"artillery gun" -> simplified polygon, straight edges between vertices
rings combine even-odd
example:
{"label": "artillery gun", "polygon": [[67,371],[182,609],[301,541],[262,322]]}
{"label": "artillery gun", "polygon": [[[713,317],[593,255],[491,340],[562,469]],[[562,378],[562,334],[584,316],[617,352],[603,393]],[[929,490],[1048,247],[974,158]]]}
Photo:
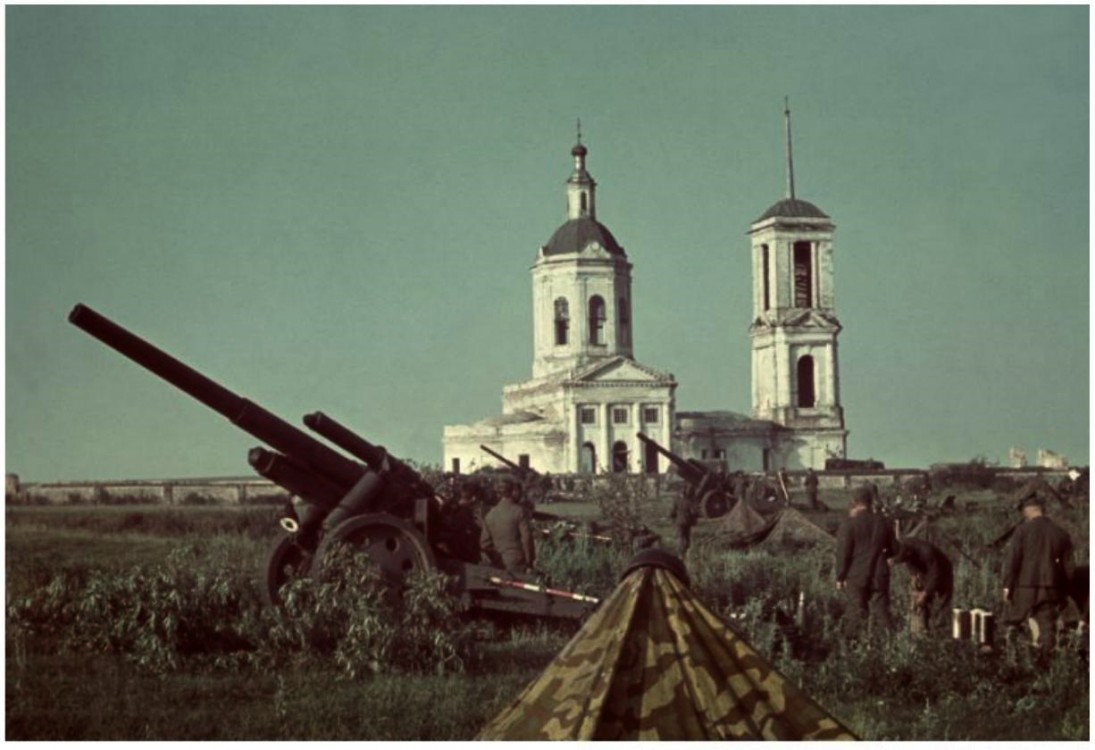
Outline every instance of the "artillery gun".
{"label": "artillery gun", "polygon": [[514,579],[500,568],[479,564],[478,532],[470,514],[438,494],[413,468],[319,411],[308,415],[302,420],[308,428],[358,460],[346,456],[251,401],[231,391],[86,306],[78,303],[68,316],[70,322],[216,412],[272,449],[257,446],[248,452],[248,462],[257,473],[301,499],[296,519],[283,524],[288,532],[271,553],[266,570],[266,590],[272,602],[278,603],[282,586],[295,576],[307,574],[335,546],[346,543],[369,557],[397,593],[413,571],[436,569],[448,574],[468,613],[504,613],[560,618],[582,618],[597,604],[597,599]]}
{"label": "artillery gun", "polygon": [[558,518],[535,510],[536,503],[550,502],[553,487],[550,479],[530,466],[516,463],[485,445],[480,444],[480,448],[489,455],[501,462],[504,466],[513,471],[523,490],[524,498],[530,505],[535,518],[539,520],[556,520]]}
{"label": "artillery gun", "polygon": [[702,513],[708,518],[716,518],[725,515],[735,502],[733,496],[726,486],[725,479],[696,459],[686,459],[674,453],[642,433],[637,433],[637,437],[644,443],[652,447],[674,465],[678,474],[689,486],[691,491],[696,493]]}

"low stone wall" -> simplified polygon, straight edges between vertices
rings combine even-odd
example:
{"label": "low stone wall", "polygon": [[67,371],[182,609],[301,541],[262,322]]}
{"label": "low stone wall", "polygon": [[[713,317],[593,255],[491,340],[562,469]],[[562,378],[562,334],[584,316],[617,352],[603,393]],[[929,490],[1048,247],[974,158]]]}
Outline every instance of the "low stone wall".
{"label": "low stone wall", "polygon": [[[90,482],[64,482],[21,484],[16,474],[7,474],[6,479],[6,499],[8,504],[125,504],[156,503],[189,505],[212,504],[241,504],[285,501],[289,494],[273,483],[262,479],[232,479]],[[872,483],[882,488],[928,476],[930,471],[911,469],[865,471],[854,470],[817,472],[821,489],[848,489]],[[1008,478],[1019,484],[1036,477],[1055,483],[1068,474],[1065,470],[1034,468],[1019,469],[990,467],[993,479]],[[607,481],[607,475],[589,475],[576,474],[551,476],[555,489],[564,494],[584,494],[594,483]],[[664,475],[644,475],[655,494],[681,480]],[[789,490],[793,491],[801,489],[805,472],[788,472]]]}
{"label": "low stone wall", "polygon": [[167,480],[96,482],[61,482],[21,484],[15,474],[6,476],[6,500],[8,504],[156,504],[241,504],[285,501],[288,496],[284,490],[271,482],[259,479]]}

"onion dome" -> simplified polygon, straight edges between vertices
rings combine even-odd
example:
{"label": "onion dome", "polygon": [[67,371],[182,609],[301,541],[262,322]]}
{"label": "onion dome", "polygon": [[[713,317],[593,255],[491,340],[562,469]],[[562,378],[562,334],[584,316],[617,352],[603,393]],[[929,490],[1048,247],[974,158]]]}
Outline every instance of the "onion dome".
{"label": "onion dome", "polygon": [[626,253],[607,227],[591,217],[582,217],[568,220],[556,230],[542,251],[545,256],[559,255],[571,253],[580,253],[592,244],[599,244],[609,255],[626,257]]}

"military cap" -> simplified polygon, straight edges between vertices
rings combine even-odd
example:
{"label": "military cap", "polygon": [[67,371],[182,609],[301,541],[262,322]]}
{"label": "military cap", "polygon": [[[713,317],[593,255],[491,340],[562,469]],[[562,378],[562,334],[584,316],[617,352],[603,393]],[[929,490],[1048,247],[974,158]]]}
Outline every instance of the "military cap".
{"label": "military cap", "polygon": [[871,506],[873,503],[873,498],[871,490],[869,486],[864,485],[856,488],[852,500],[853,504]]}
{"label": "military cap", "polygon": [[1031,492],[1022,498],[1019,503],[1019,509],[1021,510],[1026,507],[1031,506],[1036,506],[1044,509],[1046,506],[1045,501],[1035,492]]}

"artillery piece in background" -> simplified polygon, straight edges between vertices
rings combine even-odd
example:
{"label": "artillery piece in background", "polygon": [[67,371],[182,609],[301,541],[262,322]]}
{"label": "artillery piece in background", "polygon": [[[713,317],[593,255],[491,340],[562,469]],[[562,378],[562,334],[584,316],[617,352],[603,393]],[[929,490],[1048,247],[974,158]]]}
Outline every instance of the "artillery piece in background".
{"label": "artillery piece in background", "polygon": [[[553,488],[550,478],[530,466],[516,463],[485,445],[479,444],[482,450],[500,462],[507,468],[513,472],[518,482],[522,485],[523,497],[533,508],[536,504],[552,502]],[[545,518],[541,520],[550,520]]]}
{"label": "artillery piece in background", "polygon": [[70,322],[216,412],[274,450],[258,447],[249,450],[248,462],[256,472],[302,500],[297,509],[299,524],[287,524],[290,533],[274,548],[267,565],[266,588],[271,600],[278,603],[280,588],[296,575],[305,575],[334,545],[348,544],[369,556],[395,591],[400,589],[412,571],[437,569],[452,577],[455,589],[468,613],[505,613],[557,618],[582,618],[598,603],[595,598],[515,580],[500,568],[479,564],[478,532],[473,518],[443,497],[411,467],[319,411],[304,417],[305,426],[359,460],[352,460],[260,406],[236,394],[86,306],[78,303],[68,316]]}
{"label": "artillery piece in background", "polygon": [[697,495],[699,507],[706,518],[716,518],[725,515],[734,504],[735,499],[728,483],[728,478],[712,470],[696,459],[686,459],[674,453],[642,433],[637,433],[637,437],[644,443],[652,447],[673,464],[678,474],[689,485],[689,490]]}
{"label": "artillery piece in background", "polygon": [[[536,510],[536,502],[548,502],[553,488],[548,478],[531,467],[516,463],[485,445],[479,444],[482,450],[501,462],[505,467],[514,472],[523,489],[525,502],[531,513],[532,520],[538,523],[535,530],[540,536],[565,540],[586,539],[597,544],[612,544],[617,541],[607,530],[595,521],[582,522],[552,513]],[[630,530],[626,536],[630,538],[641,533],[650,533],[645,527],[640,530]]]}

